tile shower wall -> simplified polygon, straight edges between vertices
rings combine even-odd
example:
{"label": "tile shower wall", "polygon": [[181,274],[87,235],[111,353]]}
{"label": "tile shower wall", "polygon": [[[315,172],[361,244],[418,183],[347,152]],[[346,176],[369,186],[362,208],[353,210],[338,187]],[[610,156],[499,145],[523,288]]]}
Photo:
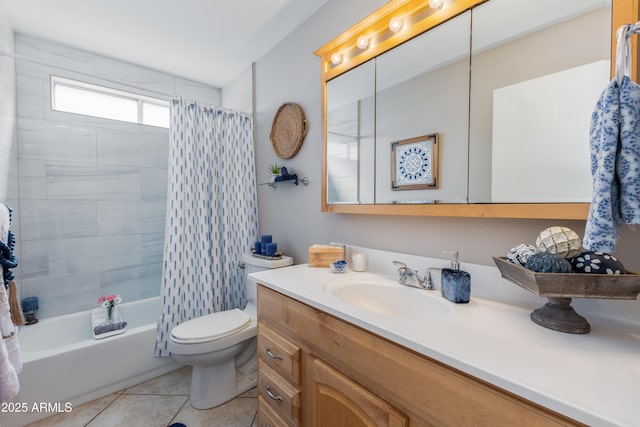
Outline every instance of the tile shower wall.
{"label": "tile shower wall", "polygon": [[[0,203],[4,203],[12,207],[17,203],[17,159],[16,136],[16,91],[15,60],[11,57],[0,54]],[[4,4],[0,1],[0,52],[14,53],[14,36],[13,31],[9,23]],[[17,220],[13,220],[13,227],[17,224]]]}
{"label": "tile shower wall", "polygon": [[118,293],[127,301],[158,295],[160,287],[167,183],[168,129],[159,128],[61,112],[51,111],[50,74],[154,96],[131,88],[127,84],[172,96],[176,95],[216,105],[220,104],[220,90],[170,75],[53,43],[16,34],[16,54],[39,61],[16,60],[17,108],[20,228],[17,233],[21,254],[19,276],[22,296],[38,296],[40,301],[40,318],[93,308],[98,296],[108,293]]}

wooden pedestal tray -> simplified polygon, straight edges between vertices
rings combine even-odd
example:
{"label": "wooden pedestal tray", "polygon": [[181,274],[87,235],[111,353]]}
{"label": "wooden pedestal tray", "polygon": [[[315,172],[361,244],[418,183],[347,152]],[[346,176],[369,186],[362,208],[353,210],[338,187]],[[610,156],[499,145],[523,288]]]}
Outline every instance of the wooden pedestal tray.
{"label": "wooden pedestal tray", "polygon": [[502,277],[539,296],[548,298],[548,302],[543,306],[533,311],[530,316],[531,320],[538,325],[557,331],[578,334],[585,334],[590,332],[591,328],[586,319],[578,314],[570,305],[572,298],[619,299],[634,300],[640,292],[640,274],[628,272],[628,274],[620,275],[569,273],[539,273],[510,262],[505,257],[493,257]]}

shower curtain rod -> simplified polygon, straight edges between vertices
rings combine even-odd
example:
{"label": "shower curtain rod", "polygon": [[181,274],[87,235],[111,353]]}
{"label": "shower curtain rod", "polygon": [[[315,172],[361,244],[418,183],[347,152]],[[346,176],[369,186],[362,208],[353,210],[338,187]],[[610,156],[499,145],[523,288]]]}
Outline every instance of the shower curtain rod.
{"label": "shower curtain rod", "polygon": [[111,83],[127,87],[152,94],[164,100],[169,101],[173,98],[178,98],[178,95],[170,95],[131,84],[113,80],[93,74],[85,72],[70,69],[63,67],[50,64],[46,62],[20,55],[15,54],[0,50],[0,56],[6,56],[18,60],[22,60],[40,65],[46,66],[69,72],[97,79]]}

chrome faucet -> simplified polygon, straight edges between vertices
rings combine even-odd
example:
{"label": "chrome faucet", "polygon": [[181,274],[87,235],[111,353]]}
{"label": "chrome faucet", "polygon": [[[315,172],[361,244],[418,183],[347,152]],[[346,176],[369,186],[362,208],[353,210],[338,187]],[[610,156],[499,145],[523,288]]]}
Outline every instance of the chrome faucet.
{"label": "chrome faucet", "polygon": [[393,261],[393,264],[400,266],[398,270],[399,276],[398,282],[402,285],[428,290],[434,290],[433,280],[432,282],[430,271],[429,270],[425,276],[421,277],[416,270],[411,269],[404,263],[397,261]]}

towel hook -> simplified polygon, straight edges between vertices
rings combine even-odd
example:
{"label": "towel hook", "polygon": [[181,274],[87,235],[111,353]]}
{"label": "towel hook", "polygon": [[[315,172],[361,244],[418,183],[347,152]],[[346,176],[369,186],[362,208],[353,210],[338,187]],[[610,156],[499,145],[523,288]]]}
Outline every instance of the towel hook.
{"label": "towel hook", "polygon": [[633,26],[628,24],[620,26],[616,33],[617,40],[616,59],[616,79],[619,87],[621,85],[624,75],[629,76],[631,65],[631,59],[630,44],[629,40],[635,31],[637,24]]}

